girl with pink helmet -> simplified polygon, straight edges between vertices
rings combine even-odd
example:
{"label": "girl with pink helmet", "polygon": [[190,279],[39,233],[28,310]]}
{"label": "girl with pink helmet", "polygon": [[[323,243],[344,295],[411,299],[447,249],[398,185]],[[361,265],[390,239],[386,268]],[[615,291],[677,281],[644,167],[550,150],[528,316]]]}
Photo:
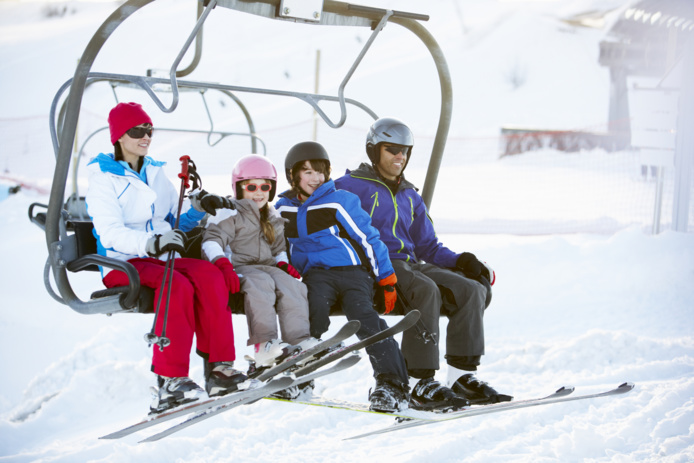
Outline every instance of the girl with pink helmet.
{"label": "girl with pink helmet", "polygon": [[269,367],[288,354],[297,346],[306,349],[318,341],[310,336],[306,286],[300,280],[300,273],[288,263],[284,233],[284,221],[269,204],[275,196],[277,179],[276,167],[265,157],[253,154],[243,157],[235,165],[232,172],[232,186],[235,197],[232,201],[236,210],[226,209],[218,211],[217,215],[208,219],[202,242],[203,256],[221,269],[229,285],[244,293],[244,307],[249,329],[248,346],[255,346],[254,360],[257,367]]}

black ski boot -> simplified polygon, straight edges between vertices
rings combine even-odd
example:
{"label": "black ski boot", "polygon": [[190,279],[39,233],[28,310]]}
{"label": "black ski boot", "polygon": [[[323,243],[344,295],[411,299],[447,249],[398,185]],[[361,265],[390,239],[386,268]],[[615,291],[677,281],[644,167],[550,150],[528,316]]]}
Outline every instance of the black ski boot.
{"label": "black ski boot", "polygon": [[463,375],[456,380],[452,386],[452,390],[457,393],[465,396],[472,404],[490,404],[494,403],[512,401],[513,396],[498,393],[497,391],[486,383],[477,379],[473,373]]}
{"label": "black ski boot", "polygon": [[150,415],[154,414],[158,414],[186,403],[192,402],[204,397],[205,393],[194,381],[187,377],[165,377],[157,375],[158,389],[152,387],[153,402],[150,406]]}
{"label": "black ski boot", "polygon": [[381,376],[376,377],[376,384],[374,389],[369,391],[370,410],[378,412],[393,412],[405,410],[409,407],[409,402],[410,398],[408,390],[408,386],[404,385],[399,381]]}
{"label": "black ski boot", "polygon": [[417,408],[444,411],[454,411],[469,406],[470,404],[466,397],[458,394],[451,389],[443,385],[432,377],[420,379],[413,389],[412,394],[412,401],[416,404]]}
{"label": "black ski boot", "polygon": [[248,378],[245,374],[233,368],[233,362],[209,362],[205,360],[204,363],[206,385],[205,386],[209,397],[217,397],[248,388],[251,385],[242,385]]}

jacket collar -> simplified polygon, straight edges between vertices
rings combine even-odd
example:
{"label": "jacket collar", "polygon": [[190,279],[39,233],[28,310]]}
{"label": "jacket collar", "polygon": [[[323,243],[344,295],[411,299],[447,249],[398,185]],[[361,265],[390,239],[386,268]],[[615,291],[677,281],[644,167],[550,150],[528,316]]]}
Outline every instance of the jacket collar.
{"label": "jacket collar", "polygon": [[[354,177],[366,179],[378,182],[386,185],[386,183],[377,172],[373,166],[363,161],[356,170],[351,171],[347,169],[346,174]],[[398,192],[409,188],[418,191],[418,188],[413,184],[405,179],[404,175],[403,173],[397,190]]]}
{"label": "jacket collar", "polygon": [[[90,165],[96,163],[102,172],[109,173],[120,176],[125,176],[126,170],[131,172],[136,175],[139,175],[131,169],[127,169],[123,164],[115,160],[113,153],[101,153],[89,162]],[[143,164],[142,171],[145,171],[148,166],[160,167],[165,166],[166,162],[156,161],[149,156],[145,156]]]}
{"label": "jacket collar", "polygon": [[[335,190],[334,180],[330,179],[321,185],[303,204],[309,203],[314,201],[321,197],[326,195]],[[279,197],[285,198],[298,205],[302,204],[294,190],[287,190],[279,194]]]}

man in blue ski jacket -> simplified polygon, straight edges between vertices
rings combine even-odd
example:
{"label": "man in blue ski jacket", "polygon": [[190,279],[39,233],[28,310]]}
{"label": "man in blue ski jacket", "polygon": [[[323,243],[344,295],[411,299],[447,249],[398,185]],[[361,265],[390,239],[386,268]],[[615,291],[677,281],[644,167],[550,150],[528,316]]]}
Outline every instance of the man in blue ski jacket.
{"label": "man in blue ski jacket", "polygon": [[[348,320],[358,320],[361,325],[356,337],[363,339],[389,328],[380,317],[373,306],[375,281],[383,288],[387,311],[394,307],[396,295],[393,286],[397,281],[386,248],[379,239],[378,231],[371,226],[369,216],[362,210],[358,197],[346,191],[337,191],[330,177],[330,160],[323,146],[315,142],[301,142],[290,149],[285,160],[286,175],[292,189],[281,194],[275,206],[286,221],[285,231],[291,263],[302,275],[302,281],[307,285],[311,336],[318,338],[328,330],[330,309],[339,303]],[[404,359],[397,343],[392,336],[366,348],[373,368],[376,385],[369,395],[371,410],[391,412],[409,407],[409,380]]]}
{"label": "man in blue ski jacket", "polygon": [[404,178],[403,173],[412,152],[414,141],[412,132],[405,124],[394,118],[381,118],[374,122],[367,135],[366,150],[371,164],[364,163],[335,181],[336,187],[359,195],[362,207],[371,217],[373,226],[379,230],[381,240],[386,244],[398,281],[401,303],[406,309],[415,308],[422,312],[421,320],[430,334],[438,340],[440,314],[445,314],[449,319],[445,342],[445,357],[448,365],[447,386],[434,379],[435,372],[439,369],[439,346],[412,330],[403,334],[402,348],[410,376],[419,380],[412,390],[412,401],[424,404],[446,402],[457,395],[466,397],[472,403],[489,403],[512,400],[510,396],[500,394],[486,383],[474,377],[485,347],[483,318],[485,310],[491,300],[491,286],[496,278],[492,269],[469,252],[457,253],[446,247],[439,241],[423,200],[414,185]]}

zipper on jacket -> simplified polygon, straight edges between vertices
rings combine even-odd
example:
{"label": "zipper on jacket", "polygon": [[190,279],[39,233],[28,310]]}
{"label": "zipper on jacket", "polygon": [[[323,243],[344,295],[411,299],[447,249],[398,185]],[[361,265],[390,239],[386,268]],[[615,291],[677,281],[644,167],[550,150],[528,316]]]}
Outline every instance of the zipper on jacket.
{"label": "zipper on jacket", "polygon": [[[384,186],[389,193],[393,202],[395,217],[392,229],[392,233],[394,238],[400,242],[401,246],[397,253],[401,253],[404,248],[404,242],[397,236],[396,231],[396,226],[399,219],[399,211],[397,202],[395,196],[385,183],[377,179],[356,176],[352,175],[353,178],[357,178],[372,181],[378,183]],[[372,208],[372,212],[370,216],[373,217],[374,210],[377,205],[377,201],[378,197],[376,195],[376,201]]]}
{"label": "zipper on jacket", "polygon": [[373,198],[372,208],[371,209],[370,215],[372,218],[376,207],[378,207],[378,196],[379,192],[377,191],[370,197]]}
{"label": "zipper on jacket", "polygon": [[413,223],[414,221],[414,208],[411,196],[409,199],[410,207],[411,222]]}

